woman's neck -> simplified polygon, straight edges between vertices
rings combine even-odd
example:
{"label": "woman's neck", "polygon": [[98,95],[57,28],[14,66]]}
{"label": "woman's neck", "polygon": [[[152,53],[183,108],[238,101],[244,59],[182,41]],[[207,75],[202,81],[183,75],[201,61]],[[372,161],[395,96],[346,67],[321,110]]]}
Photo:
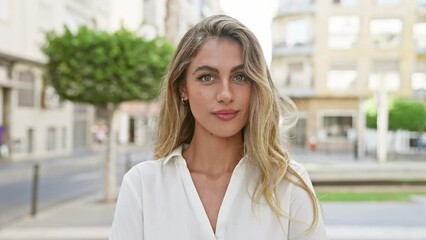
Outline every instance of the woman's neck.
{"label": "woman's neck", "polygon": [[220,175],[226,173],[231,173],[242,157],[244,152],[243,141],[241,133],[231,137],[225,138],[220,137],[209,134],[198,134],[194,131],[194,135],[188,147],[184,150],[183,155],[191,172],[205,173],[211,175]]}

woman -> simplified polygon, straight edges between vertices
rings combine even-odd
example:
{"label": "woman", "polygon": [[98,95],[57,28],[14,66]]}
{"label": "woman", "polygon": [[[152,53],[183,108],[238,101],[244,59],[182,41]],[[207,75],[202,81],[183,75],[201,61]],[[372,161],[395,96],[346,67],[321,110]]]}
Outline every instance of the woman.
{"label": "woman", "polygon": [[217,239],[234,240],[287,239],[320,240],[327,239],[314,192],[306,171],[299,165],[292,161],[280,145],[278,127],[283,101],[278,95],[272,82],[258,41],[246,27],[231,17],[220,15],[206,18],[187,32],[179,44],[170,64],[165,80],[161,98],[162,102],[155,151],[158,160],[140,163],[125,175],[120,192],[110,237],[111,240],[165,240],[173,239],[192,240]]}

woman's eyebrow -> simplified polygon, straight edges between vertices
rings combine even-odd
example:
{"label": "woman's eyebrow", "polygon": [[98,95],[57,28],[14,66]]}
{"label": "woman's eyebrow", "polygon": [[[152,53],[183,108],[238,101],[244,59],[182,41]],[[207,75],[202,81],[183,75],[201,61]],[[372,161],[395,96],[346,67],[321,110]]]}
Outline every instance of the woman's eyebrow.
{"label": "woman's eyebrow", "polygon": [[[201,65],[203,66],[198,66],[193,73],[194,74],[200,71],[208,71],[216,73],[219,73],[219,70],[213,67],[206,65]],[[244,65],[242,64],[239,65],[231,69],[231,73],[242,70],[244,67]]]}
{"label": "woman's eyebrow", "polygon": [[205,65],[201,65],[203,66],[198,66],[193,73],[194,74],[200,71],[208,71],[216,73],[219,73],[219,70],[213,67]]}
{"label": "woman's eyebrow", "polygon": [[244,66],[245,65],[241,64],[237,66],[233,68],[232,67],[231,73],[242,70],[243,68],[244,70]]}

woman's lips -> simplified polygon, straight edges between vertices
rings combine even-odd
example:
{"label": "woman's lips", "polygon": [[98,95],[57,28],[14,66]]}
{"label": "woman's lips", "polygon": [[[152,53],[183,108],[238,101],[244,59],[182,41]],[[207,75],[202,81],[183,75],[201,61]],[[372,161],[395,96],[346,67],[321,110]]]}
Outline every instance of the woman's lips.
{"label": "woman's lips", "polygon": [[238,111],[236,110],[217,110],[219,111],[214,111],[213,114],[215,117],[221,120],[226,121],[230,120],[234,118],[235,118],[238,113]]}

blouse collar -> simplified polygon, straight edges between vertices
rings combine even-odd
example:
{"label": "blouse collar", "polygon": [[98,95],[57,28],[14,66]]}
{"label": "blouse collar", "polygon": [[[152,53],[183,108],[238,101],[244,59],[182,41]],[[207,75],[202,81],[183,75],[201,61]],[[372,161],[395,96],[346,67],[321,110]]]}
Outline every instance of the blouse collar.
{"label": "blouse collar", "polygon": [[[178,158],[183,159],[184,159],[182,154],[183,150],[187,147],[187,144],[184,144],[180,145],[176,148],[167,156],[165,158],[162,164],[165,165],[172,161],[173,160]],[[241,158],[240,163],[245,162],[247,158],[247,155],[244,155],[242,159]]]}

